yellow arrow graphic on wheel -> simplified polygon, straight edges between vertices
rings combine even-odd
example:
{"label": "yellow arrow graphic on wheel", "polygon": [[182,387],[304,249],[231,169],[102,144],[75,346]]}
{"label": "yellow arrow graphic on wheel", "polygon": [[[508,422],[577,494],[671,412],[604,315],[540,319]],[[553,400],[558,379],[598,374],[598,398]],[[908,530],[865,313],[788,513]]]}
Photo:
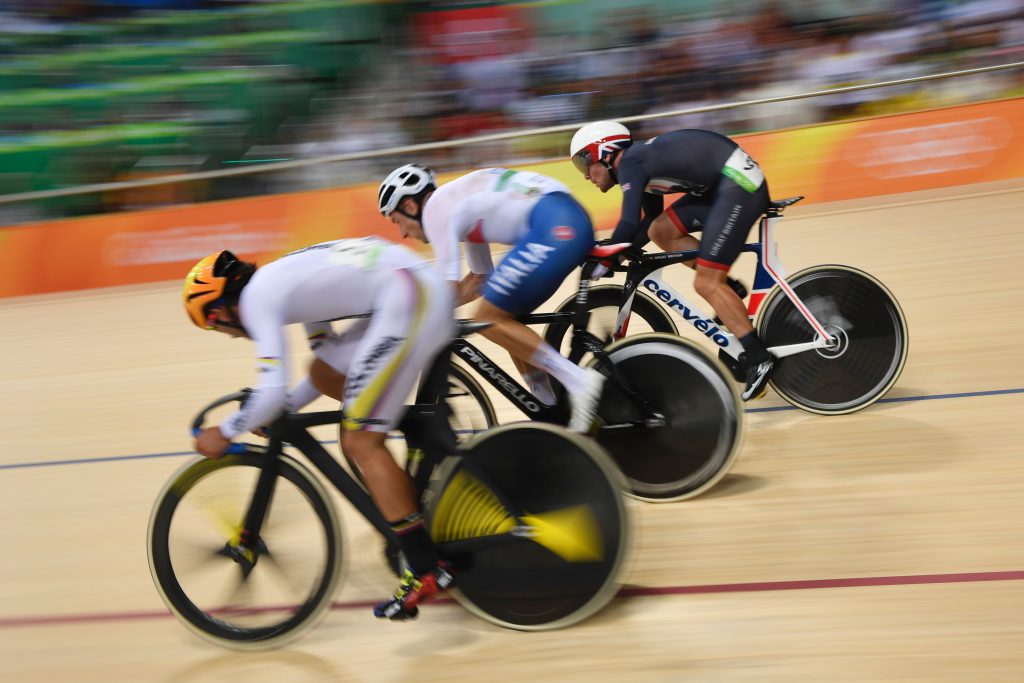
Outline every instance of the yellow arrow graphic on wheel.
{"label": "yellow arrow graphic on wheel", "polygon": [[[434,511],[430,532],[435,542],[441,542],[508,533],[516,529],[517,521],[503,507],[493,492],[465,471],[460,470],[451,479]],[[519,520],[525,527],[523,535],[569,562],[600,561],[604,555],[599,525],[590,507],[585,504],[534,514],[526,513]]]}

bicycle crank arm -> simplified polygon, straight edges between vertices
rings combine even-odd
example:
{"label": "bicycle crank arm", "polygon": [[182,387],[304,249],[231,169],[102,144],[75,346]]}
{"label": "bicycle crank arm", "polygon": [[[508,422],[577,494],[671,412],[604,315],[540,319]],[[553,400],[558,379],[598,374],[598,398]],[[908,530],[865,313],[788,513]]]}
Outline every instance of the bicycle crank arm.
{"label": "bicycle crank arm", "polygon": [[658,428],[666,426],[667,422],[666,418],[662,415],[655,413],[652,417],[634,421],[611,424],[606,424],[601,427],[601,431],[610,430],[647,429]]}
{"label": "bicycle crank arm", "polygon": [[485,549],[499,547],[530,539],[523,534],[515,532],[524,527],[517,527],[510,532],[480,536],[440,542],[435,545],[443,557],[455,557],[459,555],[466,554]]}
{"label": "bicycle crank arm", "polygon": [[437,543],[437,548],[442,555],[452,557],[486,548],[498,547],[512,543],[526,541],[537,543],[568,562],[598,561],[604,557],[597,521],[589,507],[584,504],[535,514],[524,514],[519,523],[507,532]]}
{"label": "bicycle crank arm", "polygon": [[249,575],[254,568],[260,554],[257,548],[252,548],[243,544],[234,545],[229,542],[220,550],[216,553],[231,559],[240,567],[242,571],[243,579],[247,579]]}
{"label": "bicycle crank arm", "polygon": [[771,347],[767,350],[776,358],[782,358],[811,350],[828,348],[835,345],[835,339],[831,337],[826,340],[820,337],[812,342]]}

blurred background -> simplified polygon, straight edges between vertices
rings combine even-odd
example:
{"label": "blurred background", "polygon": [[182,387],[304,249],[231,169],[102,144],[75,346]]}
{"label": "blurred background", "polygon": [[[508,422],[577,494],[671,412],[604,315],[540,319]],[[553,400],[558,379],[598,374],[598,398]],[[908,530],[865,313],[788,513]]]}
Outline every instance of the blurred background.
{"label": "blurred background", "polygon": [[[173,174],[217,170],[503,132],[764,98],[1018,61],[1024,58],[1024,0],[611,0],[546,0],[542,2],[386,2],[343,0],[240,1],[226,0],[0,0],[0,195]],[[493,164],[513,165],[565,155],[571,133],[556,133],[393,157],[306,166],[289,170],[0,205],[0,225],[378,181],[393,165],[416,159],[443,171]],[[638,127],[640,136],[680,127],[700,127],[735,134],[1014,96],[1024,93],[1024,77],[1018,69],[817,98],[649,120]]]}

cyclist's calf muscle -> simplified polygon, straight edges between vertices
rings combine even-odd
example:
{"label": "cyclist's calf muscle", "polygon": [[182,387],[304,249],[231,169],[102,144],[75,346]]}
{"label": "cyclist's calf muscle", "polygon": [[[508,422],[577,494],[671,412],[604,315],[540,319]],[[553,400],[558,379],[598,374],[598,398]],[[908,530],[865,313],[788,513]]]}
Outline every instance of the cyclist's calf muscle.
{"label": "cyclist's calf muscle", "polygon": [[736,293],[727,283],[727,271],[712,268],[702,265],[697,265],[694,286],[697,293],[709,303],[729,330],[738,337],[742,337],[753,331],[746,309]]}
{"label": "cyclist's calf muscle", "polygon": [[351,464],[357,468],[360,477],[365,483],[376,505],[386,520],[398,520],[413,514],[418,511],[415,492],[411,479],[397,464],[392,455],[385,445],[386,433],[361,430],[352,430],[344,429],[341,436],[341,447],[344,454]]}

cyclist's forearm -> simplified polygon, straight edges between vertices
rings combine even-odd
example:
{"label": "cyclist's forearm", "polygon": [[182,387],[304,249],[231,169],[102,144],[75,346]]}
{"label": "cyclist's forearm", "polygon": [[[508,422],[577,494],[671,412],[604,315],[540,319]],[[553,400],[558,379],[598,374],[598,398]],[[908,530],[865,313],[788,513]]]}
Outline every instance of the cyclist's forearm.
{"label": "cyclist's forearm", "polygon": [[459,282],[455,283],[456,293],[456,307],[461,306],[478,298],[481,294],[482,286],[488,275],[469,273]]}
{"label": "cyclist's forearm", "polygon": [[311,377],[307,376],[290,390],[286,396],[285,403],[285,409],[289,412],[297,412],[320,396],[321,392],[314,384]]}

